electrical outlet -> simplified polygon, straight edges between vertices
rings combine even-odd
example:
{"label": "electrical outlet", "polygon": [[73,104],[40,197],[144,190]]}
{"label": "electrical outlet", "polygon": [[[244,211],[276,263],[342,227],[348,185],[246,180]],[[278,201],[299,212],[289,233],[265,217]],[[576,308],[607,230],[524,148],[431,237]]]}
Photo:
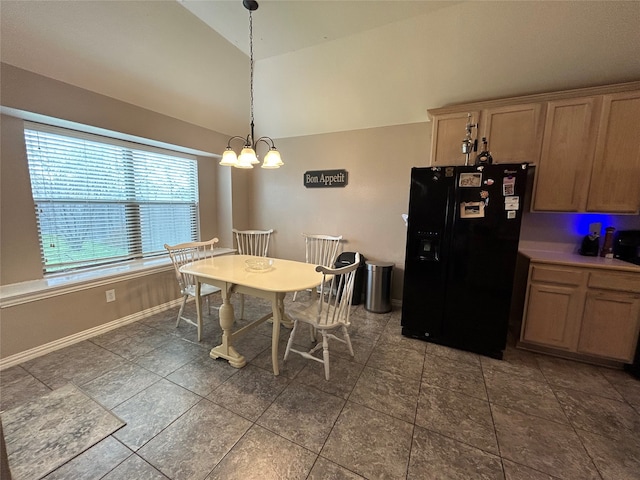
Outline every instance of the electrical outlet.
{"label": "electrical outlet", "polygon": [[112,290],[108,290],[104,293],[106,293],[106,302],[112,302],[116,300],[115,290],[113,288]]}

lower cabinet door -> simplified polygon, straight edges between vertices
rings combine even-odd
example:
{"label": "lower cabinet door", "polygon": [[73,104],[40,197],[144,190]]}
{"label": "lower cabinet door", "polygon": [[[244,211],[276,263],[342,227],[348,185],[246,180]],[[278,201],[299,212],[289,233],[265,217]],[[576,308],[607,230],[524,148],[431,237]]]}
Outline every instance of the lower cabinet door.
{"label": "lower cabinet door", "polygon": [[523,325],[522,340],[542,345],[570,350],[574,350],[576,346],[577,331],[580,319],[580,292],[577,288],[564,286],[539,284],[530,284],[530,287],[525,320]]}
{"label": "lower cabinet door", "polygon": [[637,343],[640,317],[640,295],[634,294],[614,293],[596,290],[587,292],[587,294],[578,345],[578,352],[593,355],[601,356],[629,363],[633,361]]}

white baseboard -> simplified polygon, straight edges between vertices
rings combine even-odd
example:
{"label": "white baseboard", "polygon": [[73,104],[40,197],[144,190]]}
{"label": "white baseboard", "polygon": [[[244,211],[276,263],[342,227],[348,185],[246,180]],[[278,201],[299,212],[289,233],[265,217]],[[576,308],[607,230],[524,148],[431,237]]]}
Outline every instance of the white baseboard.
{"label": "white baseboard", "polygon": [[136,313],[93,328],[80,332],[31,349],[0,359],[0,370],[14,366],[24,362],[72,345],[128,324],[141,320],[150,316],[178,306],[182,303],[182,298],[177,299]]}

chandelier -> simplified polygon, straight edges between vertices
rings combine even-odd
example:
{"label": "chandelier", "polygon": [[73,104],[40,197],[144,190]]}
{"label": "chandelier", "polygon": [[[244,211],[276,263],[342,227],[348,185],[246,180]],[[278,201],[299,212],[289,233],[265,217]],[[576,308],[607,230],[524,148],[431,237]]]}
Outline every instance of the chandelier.
{"label": "chandelier", "polygon": [[[260,163],[257,157],[256,152],[258,144],[262,142],[266,144],[269,149],[261,166],[266,169],[273,169],[278,168],[283,165],[279,152],[276,148],[273,141],[270,137],[263,136],[254,141],[254,108],[253,101],[254,97],[253,88],[254,71],[253,42],[252,12],[258,8],[258,3],[254,0],[243,0],[243,5],[249,12],[249,35],[250,57],[250,132],[246,137],[234,136],[229,139],[221,160],[219,164],[223,166],[232,166],[237,168],[250,169],[256,164]],[[244,146],[238,156],[231,147],[231,142],[237,139],[244,141]]]}

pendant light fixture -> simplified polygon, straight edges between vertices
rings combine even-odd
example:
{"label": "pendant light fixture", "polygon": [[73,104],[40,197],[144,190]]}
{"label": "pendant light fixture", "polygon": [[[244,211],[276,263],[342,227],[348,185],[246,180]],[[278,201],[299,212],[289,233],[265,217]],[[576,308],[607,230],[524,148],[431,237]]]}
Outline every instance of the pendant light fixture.
{"label": "pendant light fixture", "polygon": [[[221,160],[219,164],[223,166],[231,166],[239,168],[248,169],[259,163],[256,153],[257,146],[261,142],[265,143],[269,148],[262,164],[262,168],[269,169],[273,169],[278,168],[283,165],[279,152],[276,148],[273,141],[270,137],[263,136],[254,141],[254,125],[253,84],[254,72],[253,39],[252,12],[258,9],[258,3],[254,0],[243,0],[243,5],[249,12],[249,35],[250,57],[250,132],[246,137],[234,136],[230,138]],[[239,156],[235,152],[231,147],[231,142],[237,139],[243,140],[244,146]]]}

